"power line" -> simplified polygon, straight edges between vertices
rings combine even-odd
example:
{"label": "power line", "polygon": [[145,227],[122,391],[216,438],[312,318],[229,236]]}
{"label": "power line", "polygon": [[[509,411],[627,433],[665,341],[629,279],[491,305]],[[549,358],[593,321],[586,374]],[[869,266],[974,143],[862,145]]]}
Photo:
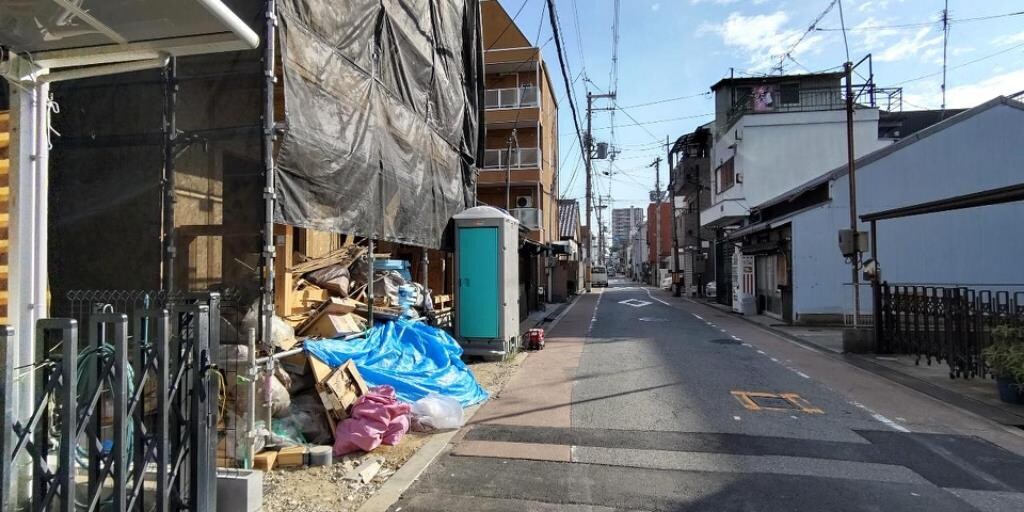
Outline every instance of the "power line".
{"label": "power line", "polygon": [[[636,126],[643,127],[648,125],[657,124],[676,121],[694,119],[716,115],[713,113],[705,113],[696,115],[679,117],[643,122],[635,122],[629,125],[619,125],[618,128]],[[609,127],[593,128],[594,131],[611,129]],[[664,145],[664,142],[659,144]]]}
{"label": "power line", "polygon": [[583,142],[582,135],[582,130],[579,123],[579,119],[570,81],[571,74],[569,73],[559,29],[557,18],[557,12],[554,4],[554,0],[547,0],[548,8],[549,20],[552,30],[564,83],[569,101],[573,120],[576,130],[577,139],[581,152],[582,157],[586,159],[586,146]]}
{"label": "power line", "polygon": [[[645,132],[655,140],[659,140],[659,137],[653,134],[651,131],[644,127],[645,124],[655,124],[653,123],[646,123],[642,124],[633,117],[629,112],[625,110],[620,107],[616,106],[615,108],[621,111],[633,122],[633,126],[637,126],[642,128]],[[607,128],[614,130],[615,125],[613,124]]]}
{"label": "power line", "polygon": [[844,15],[843,10],[842,1],[840,0],[838,2],[839,13],[842,31],[845,52],[846,58],[846,62],[850,62],[850,55],[846,28]]}
{"label": "power line", "polygon": [[[949,67],[948,70],[954,70],[979,62],[989,59],[1014,50],[1018,48],[1024,47],[1024,43],[1020,43],[988,55],[969,61],[960,64],[956,66]],[[893,86],[898,86],[943,74],[942,70],[937,72],[931,73],[913,78],[894,83]]]}
{"label": "power line", "polygon": [[814,20],[807,29],[780,58],[777,68],[781,75],[786,58],[790,56],[812,31],[814,31],[817,25],[835,6],[839,0],[832,0],[829,4]]}
{"label": "power line", "polygon": [[[926,22],[919,22],[903,24],[885,25],[873,25],[852,27],[845,29],[849,31],[862,32],[880,30],[887,30],[912,29],[933,26],[943,22],[941,16],[938,20]],[[1016,11],[1007,13],[968,18],[955,18],[949,17],[947,21],[952,24],[973,22],[1024,15],[1024,11]],[[844,28],[828,27],[814,29],[817,31],[840,31]]]}
{"label": "power line", "polygon": [[672,102],[701,97],[710,97],[712,93],[709,91],[701,93],[669,98],[621,107],[628,109],[644,107]]}

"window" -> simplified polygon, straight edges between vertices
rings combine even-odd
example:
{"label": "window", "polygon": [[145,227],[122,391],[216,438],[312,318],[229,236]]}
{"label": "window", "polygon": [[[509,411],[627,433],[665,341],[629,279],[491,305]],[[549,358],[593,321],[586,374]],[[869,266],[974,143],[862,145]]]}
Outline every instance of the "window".
{"label": "window", "polygon": [[735,179],[734,158],[729,158],[728,160],[716,169],[716,193],[721,193],[732,187],[735,183]]}
{"label": "window", "polygon": [[800,92],[798,83],[790,83],[780,85],[780,102],[783,104],[796,104],[800,102]]}

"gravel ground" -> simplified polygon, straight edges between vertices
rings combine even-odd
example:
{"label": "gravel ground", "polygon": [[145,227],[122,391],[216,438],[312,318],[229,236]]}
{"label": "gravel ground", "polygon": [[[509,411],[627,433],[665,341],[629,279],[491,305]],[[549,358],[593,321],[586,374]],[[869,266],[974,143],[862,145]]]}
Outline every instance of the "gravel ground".
{"label": "gravel ground", "polygon": [[[275,469],[264,476],[264,512],[317,512],[355,511],[368,499],[430,438],[430,434],[409,432],[397,446],[382,446],[370,454],[351,454],[327,466],[292,469]],[[525,359],[526,355],[521,353],[513,360],[506,362],[474,362],[469,365],[478,381],[492,396],[497,396],[516,370]],[[348,481],[343,477],[368,458],[383,458],[383,468],[373,480],[367,483]]]}

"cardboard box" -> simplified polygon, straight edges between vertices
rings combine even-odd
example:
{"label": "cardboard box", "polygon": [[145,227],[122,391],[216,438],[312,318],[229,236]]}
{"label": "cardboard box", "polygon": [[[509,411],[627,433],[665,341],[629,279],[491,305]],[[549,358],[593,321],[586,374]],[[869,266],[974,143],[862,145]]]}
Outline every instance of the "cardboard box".
{"label": "cardboard box", "polygon": [[368,388],[358,371],[354,362],[350,360],[335,369],[321,382],[317,383],[317,390],[325,407],[332,431],[335,431],[336,423],[348,417],[348,411],[357,399],[368,392]]}
{"label": "cardboard box", "polygon": [[302,334],[308,336],[315,336],[325,338],[334,338],[351,334],[362,332],[365,327],[361,319],[355,315],[351,314],[324,314],[317,317],[311,324],[304,327]]}

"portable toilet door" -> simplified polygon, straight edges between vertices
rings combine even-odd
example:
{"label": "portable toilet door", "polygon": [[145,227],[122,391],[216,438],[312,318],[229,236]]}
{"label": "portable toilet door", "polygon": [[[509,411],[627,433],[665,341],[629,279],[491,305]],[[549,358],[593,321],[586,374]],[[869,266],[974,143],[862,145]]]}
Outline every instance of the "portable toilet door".
{"label": "portable toilet door", "polygon": [[469,209],[455,216],[455,263],[456,277],[455,310],[455,333],[466,354],[497,358],[504,357],[515,350],[519,334],[518,291],[518,221],[503,211],[488,205]]}

